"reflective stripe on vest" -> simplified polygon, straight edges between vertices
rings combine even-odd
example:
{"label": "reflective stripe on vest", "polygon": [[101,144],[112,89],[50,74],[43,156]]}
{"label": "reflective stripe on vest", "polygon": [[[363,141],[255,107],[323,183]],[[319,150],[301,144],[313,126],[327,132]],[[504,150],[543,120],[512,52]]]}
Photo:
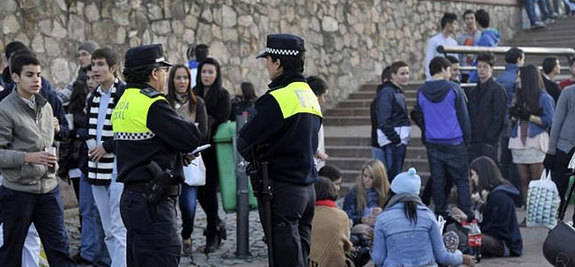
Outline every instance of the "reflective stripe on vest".
{"label": "reflective stripe on vest", "polygon": [[303,82],[293,82],[286,86],[286,87],[274,90],[270,93],[275,99],[279,105],[284,119],[288,118],[299,113],[310,113],[322,117],[320,106],[317,98],[307,83]]}
{"label": "reflective stripe on vest", "polygon": [[144,140],[153,138],[156,135],[146,127],[148,111],[152,104],[159,100],[167,100],[162,96],[151,98],[141,93],[139,88],[129,88],[126,89],[116,106],[112,114],[112,123],[114,135],[114,140]]}

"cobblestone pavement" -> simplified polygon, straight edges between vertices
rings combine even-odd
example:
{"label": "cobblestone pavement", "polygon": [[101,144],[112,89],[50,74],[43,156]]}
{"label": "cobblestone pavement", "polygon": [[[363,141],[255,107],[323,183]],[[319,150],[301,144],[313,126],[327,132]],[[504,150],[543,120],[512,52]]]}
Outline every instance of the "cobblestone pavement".
{"label": "cobblestone pavement", "polygon": [[[194,263],[187,257],[181,257],[181,266],[241,266],[245,267],[260,266],[267,266],[267,252],[265,244],[263,241],[263,232],[260,224],[258,215],[256,211],[251,211],[249,217],[250,249],[251,257],[244,259],[239,259],[234,255],[236,250],[236,213],[226,214],[221,213],[220,216],[226,221],[227,237],[219,250],[207,256],[201,252],[206,239],[202,234],[206,225],[206,216],[202,209],[198,207],[196,214],[196,222],[193,237],[193,247],[196,252],[193,255]],[[531,228],[521,228],[523,240],[523,257],[505,258],[485,259],[475,266],[506,266],[529,267],[540,267],[551,266],[545,259],[542,254],[542,246],[548,232],[547,228],[535,227]],[[77,209],[70,209],[66,211],[66,224],[69,234],[72,254],[77,253],[80,242],[79,224],[77,216]],[[521,209],[517,209],[517,216],[520,221],[525,217],[525,211]],[[566,218],[571,218],[573,210],[573,205],[568,210]],[[372,267],[373,263],[366,265]]]}
{"label": "cobblestone pavement", "polygon": [[[220,249],[213,253],[207,255],[202,252],[205,242],[205,238],[203,232],[206,226],[206,217],[199,205],[196,211],[195,226],[192,236],[194,252],[193,257],[193,263],[189,257],[182,257],[180,266],[258,266],[267,266],[267,248],[263,240],[263,231],[260,223],[258,214],[256,210],[251,211],[249,217],[249,240],[251,256],[246,259],[240,259],[235,256],[236,246],[236,213],[225,214],[220,211],[220,217],[225,220],[227,232],[227,240],[224,240]],[[66,226],[69,234],[70,244],[72,255],[77,254],[80,244],[80,239],[79,220],[77,214],[77,209],[71,209],[66,211]]]}

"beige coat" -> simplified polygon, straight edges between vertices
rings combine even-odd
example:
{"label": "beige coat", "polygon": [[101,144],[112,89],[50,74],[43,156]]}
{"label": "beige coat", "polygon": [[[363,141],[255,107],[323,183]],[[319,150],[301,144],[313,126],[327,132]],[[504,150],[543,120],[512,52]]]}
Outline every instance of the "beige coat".
{"label": "beige coat", "polygon": [[26,163],[24,161],[25,152],[39,152],[52,145],[54,140],[53,113],[51,106],[41,95],[35,95],[35,106],[32,106],[26,102],[18,95],[16,89],[0,103],[0,171],[4,177],[3,186],[12,190],[33,193],[41,194],[49,192],[55,188],[58,184],[56,179],[55,173],[48,173],[48,169],[45,165]]}
{"label": "beige coat", "polygon": [[312,223],[312,236],[310,258],[310,266],[317,267],[341,267],[346,266],[345,259],[345,252],[351,250],[353,244],[349,241],[350,231],[350,222],[346,213],[342,209],[326,206],[316,206],[314,217]]}

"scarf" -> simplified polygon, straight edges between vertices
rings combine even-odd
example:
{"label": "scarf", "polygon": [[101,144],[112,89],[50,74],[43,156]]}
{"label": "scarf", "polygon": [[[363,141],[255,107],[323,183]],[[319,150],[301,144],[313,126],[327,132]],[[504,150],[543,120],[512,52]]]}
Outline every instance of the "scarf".
{"label": "scarf", "polygon": [[316,206],[325,206],[335,208],[337,207],[336,203],[332,200],[320,200],[316,201]]}

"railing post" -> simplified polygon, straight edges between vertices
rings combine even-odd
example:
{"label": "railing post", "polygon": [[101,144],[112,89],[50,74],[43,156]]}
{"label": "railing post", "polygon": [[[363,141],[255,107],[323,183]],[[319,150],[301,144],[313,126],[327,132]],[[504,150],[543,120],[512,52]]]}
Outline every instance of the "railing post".
{"label": "railing post", "polygon": [[237,244],[236,256],[239,258],[246,258],[250,256],[249,247],[249,188],[248,179],[245,170],[247,163],[239,153],[237,150],[237,137],[240,130],[247,121],[247,112],[245,112],[241,115],[236,117],[236,134],[233,139],[233,143],[236,167],[235,171],[236,177],[236,184],[237,188],[236,199],[237,211],[236,216],[237,228],[236,232]]}

